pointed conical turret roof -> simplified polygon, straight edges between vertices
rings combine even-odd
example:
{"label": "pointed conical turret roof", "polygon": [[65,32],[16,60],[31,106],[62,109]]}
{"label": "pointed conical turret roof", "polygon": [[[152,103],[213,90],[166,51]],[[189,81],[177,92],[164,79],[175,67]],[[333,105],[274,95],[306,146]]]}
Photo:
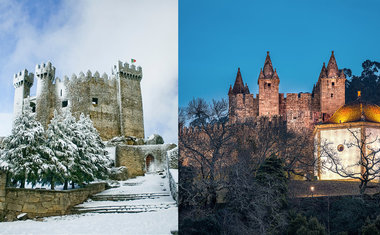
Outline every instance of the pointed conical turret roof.
{"label": "pointed conical turret roof", "polygon": [[278,75],[276,69],[274,71],[273,78],[278,78]]}
{"label": "pointed conical turret roof", "polygon": [[245,92],[246,94],[250,94],[250,93],[247,83],[245,85]]}
{"label": "pointed conical turret roof", "polygon": [[327,71],[328,77],[332,77],[337,76],[339,75],[339,71],[338,68],[334,54],[334,52],[333,50],[329,61],[327,67]]}
{"label": "pointed conical turret roof", "polygon": [[340,72],[340,73],[339,77],[343,78],[347,78],[346,77],[344,73],[344,71],[343,68]]}
{"label": "pointed conical turret roof", "polygon": [[263,75],[262,67],[260,70],[259,79],[265,78],[264,77],[264,73]]}
{"label": "pointed conical turret roof", "polygon": [[229,90],[228,95],[232,94],[232,87],[231,84]]}
{"label": "pointed conical turret roof", "polygon": [[249,94],[249,92],[247,93],[246,90],[247,90],[245,86],[244,85],[241,74],[240,69],[239,67],[238,70],[235,82],[233,87],[232,90],[230,90],[229,94],[237,94],[244,93],[242,94]]}
{"label": "pointed conical turret roof", "polygon": [[267,54],[264,64],[263,72],[265,77],[267,78],[271,78],[273,76],[274,72],[271,60],[270,58],[269,51],[267,51]]}
{"label": "pointed conical turret roof", "polygon": [[324,62],[319,76],[320,78],[324,78],[327,77],[327,70],[325,64]]}

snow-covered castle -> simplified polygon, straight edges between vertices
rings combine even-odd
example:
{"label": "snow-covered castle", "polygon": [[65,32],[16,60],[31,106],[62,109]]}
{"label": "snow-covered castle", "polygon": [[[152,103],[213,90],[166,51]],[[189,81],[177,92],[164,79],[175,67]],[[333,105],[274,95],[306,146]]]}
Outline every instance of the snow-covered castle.
{"label": "snow-covered castle", "polygon": [[[142,68],[127,64],[119,61],[112,69],[112,73],[109,77],[105,72],[101,77],[97,71],[93,74],[89,70],[85,75],[82,71],[78,76],[73,74],[70,80],[66,75],[62,80],[55,76],[56,69],[50,62],[36,65],[35,73],[29,73],[26,69],[14,75],[13,82],[15,88],[14,101],[14,118],[21,113],[25,105],[30,105],[36,114],[36,118],[46,129],[48,124],[52,118],[54,110],[60,110],[69,109],[77,119],[81,113],[89,115],[103,140],[108,140],[116,136],[133,136],[139,138],[144,138],[144,127],[141,88],[140,84],[142,77]],[[30,97],[30,90],[34,82],[34,76],[37,80],[37,91],[35,97]],[[29,103],[25,102],[29,99]]]}

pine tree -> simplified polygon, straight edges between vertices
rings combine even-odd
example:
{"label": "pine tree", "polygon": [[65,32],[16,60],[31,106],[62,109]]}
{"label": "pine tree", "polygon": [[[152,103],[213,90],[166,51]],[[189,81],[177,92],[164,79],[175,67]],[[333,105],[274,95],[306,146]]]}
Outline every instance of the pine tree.
{"label": "pine tree", "polygon": [[47,134],[47,138],[48,146],[53,153],[53,157],[51,159],[51,164],[52,166],[49,172],[49,177],[51,182],[52,190],[54,187],[55,181],[57,181],[65,183],[64,189],[68,189],[67,188],[68,181],[72,178],[72,170],[75,166],[75,160],[78,156],[78,146],[72,141],[77,138],[75,138],[77,130],[73,129],[74,127],[75,120],[69,112],[65,112],[60,116],[57,111],[54,111],[54,116],[50,123],[48,127]]}
{"label": "pine tree", "polygon": [[81,159],[84,165],[91,169],[92,174],[88,175],[88,177],[84,180],[88,182],[95,179],[102,179],[106,178],[109,173],[109,167],[111,163],[106,151],[105,146],[100,137],[98,132],[95,128],[90,118],[85,116],[82,113],[78,122],[78,128],[83,134],[85,138],[85,146],[83,159]]}
{"label": "pine tree", "polygon": [[[26,181],[35,185],[49,168],[49,159],[52,153],[46,146],[45,133],[42,126],[35,118],[35,116],[29,105],[25,105],[24,109],[21,115],[16,118],[14,122],[11,135],[4,139],[4,149],[1,156],[1,165],[7,168],[15,181],[21,181],[21,186],[19,187],[25,188],[25,181]],[[28,99],[24,103],[29,104]]]}

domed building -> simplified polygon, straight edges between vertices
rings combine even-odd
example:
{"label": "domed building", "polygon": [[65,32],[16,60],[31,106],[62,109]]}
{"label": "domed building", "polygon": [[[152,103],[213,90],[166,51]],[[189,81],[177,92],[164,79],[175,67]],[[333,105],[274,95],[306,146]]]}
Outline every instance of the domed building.
{"label": "domed building", "polygon": [[[358,91],[358,99],[352,103],[346,104],[339,108],[326,122],[316,125],[314,129],[314,153],[316,161],[315,175],[321,180],[345,180],[354,179],[360,176],[365,170],[363,165],[367,164],[373,170],[379,169],[380,163],[380,107],[374,104],[369,103],[362,100]],[[370,161],[364,163],[359,159],[368,157]]]}

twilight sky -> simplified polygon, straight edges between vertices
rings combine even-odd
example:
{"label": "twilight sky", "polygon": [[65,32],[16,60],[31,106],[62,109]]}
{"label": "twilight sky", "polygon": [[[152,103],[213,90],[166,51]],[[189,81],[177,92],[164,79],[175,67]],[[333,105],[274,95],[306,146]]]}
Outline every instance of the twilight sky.
{"label": "twilight sky", "polygon": [[333,49],[339,69],[345,68],[351,68],[354,74],[361,74],[361,63],[366,59],[380,61],[380,32],[379,28],[380,16],[380,1],[373,0],[359,1],[353,0],[307,1],[303,0],[289,1],[245,1],[239,0],[231,1],[211,0],[207,1],[199,0],[185,0],[179,2],[179,106],[186,106],[193,97],[201,97],[207,100],[224,98],[228,99],[227,93],[230,85],[234,82],[238,67],[240,67],[244,83],[248,83],[251,93],[258,94],[257,80],[266,56],[266,51],[270,51],[272,62],[278,73],[280,80],[280,93],[311,92],[313,85],[317,81],[323,62],[328,62]]}
{"label": "twilight sky", "polygon": [[[35,65],[44,62],[51,61],[56,68],[56,76],[61,78],[65,75],[77,74],[81,71],[85,72],[89,69],[94,73],[97,69],[101,75],[104,72],[111,75],[111,68],[118,60],[129,62],[131,58],[137,59],[136,66],[143,66],[142,90],[144,113],[145,133],[146,137],[154,133],[161,134],[166,142],[177,142],[178,58],[178,0],[141,0],[137,1],[129,0],[80,0],[35,0],[31,1],[23,0],[14,1],[10,0],[0,0],[0,137],[10,133],[13,108],[13,100],[14,90],[12,82],[13,74],[18,72],[25,68],[34,73]],[[35,95],[36,85],[32,90],[32,96]]]}

